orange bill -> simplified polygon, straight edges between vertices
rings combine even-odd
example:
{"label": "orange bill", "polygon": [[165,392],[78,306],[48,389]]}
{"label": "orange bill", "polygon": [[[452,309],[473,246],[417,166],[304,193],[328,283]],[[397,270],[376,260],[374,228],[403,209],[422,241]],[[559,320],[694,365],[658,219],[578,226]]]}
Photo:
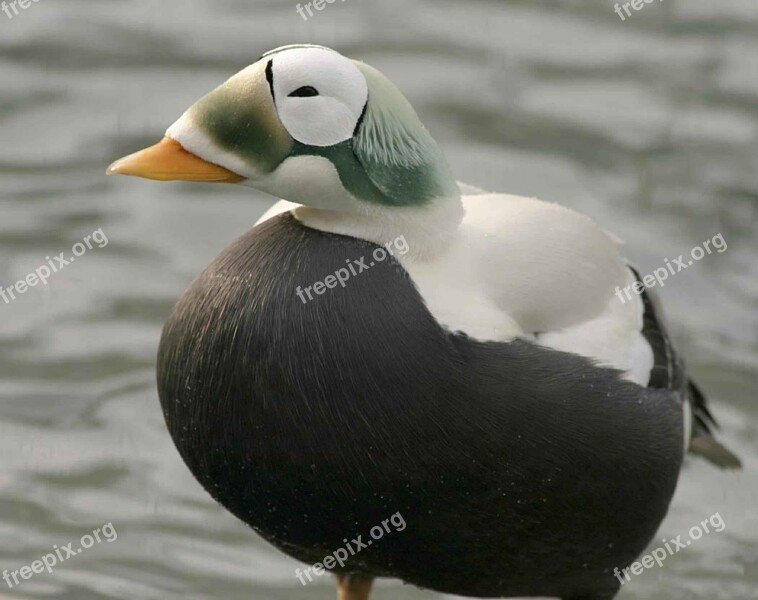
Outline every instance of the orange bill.
{"label": "orange bill", "polygon": [[206,161],[184,149],[180,143],[165,136],[162,141],[155,145],[120,159],[113,163],[107,170],[108,175],[118,174],[136,176],[149,179],[166,181],[171,180],[180,180],[204,182],[226,182],[235,183],[244,180],[245,178],[225,168]]}

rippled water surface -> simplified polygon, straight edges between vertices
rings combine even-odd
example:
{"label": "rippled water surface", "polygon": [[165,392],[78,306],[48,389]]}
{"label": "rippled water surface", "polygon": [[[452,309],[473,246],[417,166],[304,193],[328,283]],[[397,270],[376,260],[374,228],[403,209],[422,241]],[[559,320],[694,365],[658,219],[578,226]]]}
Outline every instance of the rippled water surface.
{"label": "rippled water surface", "polygon": [[[243,187],[156,183],[103,175],[110,160],[154,142],[186,106],[268,49],[295,41],[321,42],[377,66],[399,84],[446,151],[458,178],[490,189],[538,196],[581,210],[627,241],[626,251],[644,274],[721,232],[729,246],[668,281],[663,294],[675,334],[722,424],[722,436],[745,460],[739,474],[719,472],[697,459],[688,462],[661,537],[673,538],[718,510],[727,525],[624,586],[621,599],[758,599],[758,439],[758,4],[753,0],[669,0],[651,4],[622,23],[609,0],[480,1],[352,0],[330,4],[305,23],[289,1],[135,1],[40,0],[10,20],[0,11],[0,285],[10,285],[99,228],[107,239],[52,276],[47,287],[35,287],[0,309],[0,569],[15,569],[111,521],[119,535],[115,543],[104,542],[11,590],[0,580],[0,596],[70,599],[326,599],[335,594],[329,579],[303,588],[292,575],[297,564],[271,548],[208,498],[183,465],[163,425],[154,382],[155,355],[162,322],[185,286],[228,242],[251,226],[273,200]],[[377,600],[411,600],[441,596],[389,581],[379,585]]]}

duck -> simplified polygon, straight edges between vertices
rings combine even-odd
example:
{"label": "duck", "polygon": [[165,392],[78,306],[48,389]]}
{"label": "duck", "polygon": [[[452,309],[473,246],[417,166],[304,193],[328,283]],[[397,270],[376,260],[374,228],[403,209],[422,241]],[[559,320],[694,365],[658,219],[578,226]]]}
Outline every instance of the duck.
{"label": "duck", "polygon": [[106,172],[164,181],[226,182],[249,187],[280,199],[251,229],[232,242],[189,286],[173,308],[163,330],[157,357],[158,392],[168,431],[188,469],[213,498],[281,552],[312,567],[296,573],[303,585],[328,572],[335,577],[339,600],[367,600],[376,578],[394,578],[426,590],[471,597],[547,597],[568,600],[606,600],[615,596],[625,580],[618,574],[641,554],[666,516],[687,452],[704,458],[721,468],[738,468],[740,460],[715,438],[716,423],[704,395],[690,377],[668,331],[658,299],[640,284],[641,294],[621,295],[617,292],[642,280],[621,253],[618,240],[588,217],[555,203],[478,189],[456,181],[442,151],[400,89],[378,70],[324,46],[296,44],[273,49],[195,103],[167,130],[160,143],[115,161]]}

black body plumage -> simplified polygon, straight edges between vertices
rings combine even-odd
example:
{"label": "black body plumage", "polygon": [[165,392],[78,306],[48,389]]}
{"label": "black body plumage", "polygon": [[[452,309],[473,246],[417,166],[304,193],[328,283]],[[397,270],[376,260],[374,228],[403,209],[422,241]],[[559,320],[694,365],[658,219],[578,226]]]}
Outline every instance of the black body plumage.
{"label": "black body plumage", "polygon": [[309,229],[289,215],[280,215],[252,229],[229,246],[191,285],[175,307],[165,327],[158,358],[159,392],[168,428],[186,464],[214,498],[281,550],[311,564],[399,511],[408,527],[383,538],[348,560],[348,571],[399,578],[425,588],[467,596],[554,596],[579,599],[612,597],[619,584],[612,570],[628,565],[646,547],[665,515],[676,484],[683,453],[681,391],[639,387],[581,357],[522,342],[484,343],[443,329],[430,314],[405,271],[394,259],[386,260],[304,304],[294,291],[324,279],[349,261],[371,256],[375,244]]}

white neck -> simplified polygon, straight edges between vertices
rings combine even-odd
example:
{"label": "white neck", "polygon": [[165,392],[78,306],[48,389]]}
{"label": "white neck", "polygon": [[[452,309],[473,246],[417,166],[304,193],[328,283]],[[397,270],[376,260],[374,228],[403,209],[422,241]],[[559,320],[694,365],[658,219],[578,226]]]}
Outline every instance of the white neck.
{"label": "white neck", "polygon": [[456,234],[465,212],[459,195],[454,197],[436,199],[421,207],[394,207],[365,205],[365,211],[360,213],[323,209],[306,206],[300,206],[293,211],[294,216],[302,223],[312,228],[374,242],[379,245],[389,244],[402,235],[409,246],[409,254],[415,257],[422,258],[435,254],[450,243]]}

